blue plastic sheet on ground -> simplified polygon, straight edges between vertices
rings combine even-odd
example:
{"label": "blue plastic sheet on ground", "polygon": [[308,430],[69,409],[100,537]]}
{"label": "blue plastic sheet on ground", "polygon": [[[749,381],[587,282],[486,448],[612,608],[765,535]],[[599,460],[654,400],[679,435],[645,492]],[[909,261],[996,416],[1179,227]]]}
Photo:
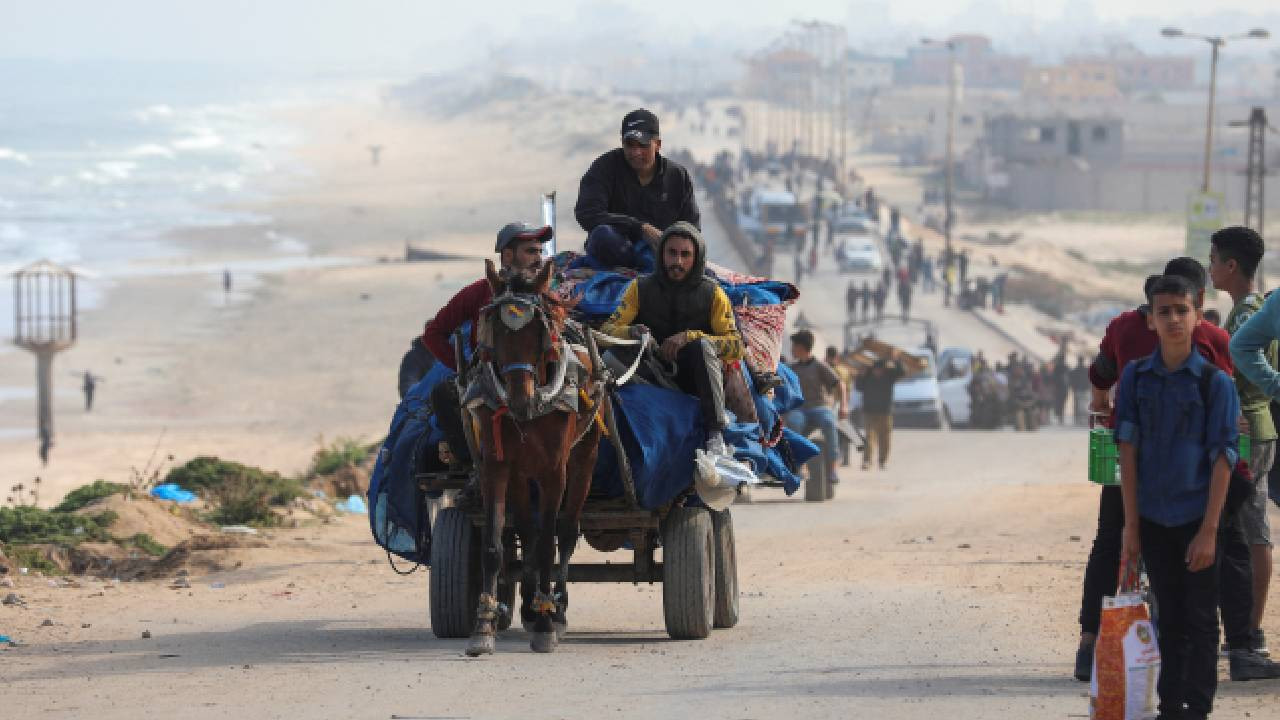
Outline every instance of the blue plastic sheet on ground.
{"label": "blue plastic sheet on ground", "polygon": [[190,503],[196,501],[196,494],[182,488],[176,484],[170,483],[166,483],[153,487],[150,492],[150,495],[158,499],[172,501],[181,504]]}
{"label": "blue plastic sheet on ground", "polygon": [[366,514],[368,510],[364,500],[358,495],[353,494],[346,499],[335,504],[335,507],[338,511],[353,514]]}

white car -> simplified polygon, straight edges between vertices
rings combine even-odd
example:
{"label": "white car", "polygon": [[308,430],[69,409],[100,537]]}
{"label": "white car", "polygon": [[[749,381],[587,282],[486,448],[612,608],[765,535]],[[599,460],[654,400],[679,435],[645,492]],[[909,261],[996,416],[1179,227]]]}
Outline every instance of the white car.
{"label": "white car", "polygon": [[971,399],[968,388],[973,376],[973,352],[967,348],[949,347],[943,349],[940,354],[938,380],[940,395],[946,420],[951,426],[964,426],[970,424],[971,412]]}
{"label": "white car", "polygon": [[[945,420],[939,385],[936,375],[933,352],[926,347],[908,351],[911,355],[924,360],[926,364],[921,371],[903,378],[894,385],[893,402],[893,417],[895,426],[918,427],[941,429],[945,427]],[[861,393],[855,389],[851,394],[851,408],[856,412],[860,411],[862,403]]]}
{"label": "white car", "polygon": [[839,248],[838,256],[841,272],[878,272],[883,268],[883,263],[878,245],[873,236],[865,233],[837,235],[836,243]]}

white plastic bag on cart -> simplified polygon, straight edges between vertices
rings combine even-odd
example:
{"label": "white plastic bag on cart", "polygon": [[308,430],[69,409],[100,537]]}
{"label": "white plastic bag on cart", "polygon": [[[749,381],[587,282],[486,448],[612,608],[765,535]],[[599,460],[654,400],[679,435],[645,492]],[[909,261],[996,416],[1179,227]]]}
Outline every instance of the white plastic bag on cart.
{"label": "white plastic bag on cart", "polygon": [[699,448],[695,453],[695,488],[699,497],[708,508],[717,511],[723,510],[730,506],[737,497],[739,486],[757,484],[761,482],[750,467],[730,457],[710,454]]}

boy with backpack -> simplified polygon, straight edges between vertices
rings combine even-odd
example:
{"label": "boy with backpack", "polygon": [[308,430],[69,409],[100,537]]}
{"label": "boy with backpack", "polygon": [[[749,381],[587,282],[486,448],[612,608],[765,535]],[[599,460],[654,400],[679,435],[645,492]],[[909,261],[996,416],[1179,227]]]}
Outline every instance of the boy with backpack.
{"label": "boy with backpack", "polygon": [[1218,532],[1232,470],[1237,462],[1239,402],[1231,378],[1206,361],[1193,345],[1192,333],[1202,318],[1197,302],[1199,289],[1184,277],[1163,276],[1153,284],[1151,318],[1159,342],[1152,355],[1128,363],[1120,378],[1116,400],[1115,432],[1119,453],[1124,516],[1121,557],[1126,569],[1136,568],[1141,554],[1160,610],[1158,628],[1162,665],[1158,686],[1160,718],[1205,719],[1211,711],[1217,684],[1218,602]]}

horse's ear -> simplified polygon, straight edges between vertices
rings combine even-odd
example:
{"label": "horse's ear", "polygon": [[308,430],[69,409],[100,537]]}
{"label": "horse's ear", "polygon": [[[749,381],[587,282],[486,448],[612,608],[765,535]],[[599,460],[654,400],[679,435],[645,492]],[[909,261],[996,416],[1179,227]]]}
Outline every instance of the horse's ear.
{"label": "horse's ear", "polygon": [[492,292],[496,295],[500,290],[502,283],[492,259],[485,259],[486,277],[491,287]]}
{"label": "horse's ear", "polygon": [[535,279],[534,286],[537,293],[542,294],[547,292],[550,287],[551,277],[554,269],[552,261],[544,262]]}

